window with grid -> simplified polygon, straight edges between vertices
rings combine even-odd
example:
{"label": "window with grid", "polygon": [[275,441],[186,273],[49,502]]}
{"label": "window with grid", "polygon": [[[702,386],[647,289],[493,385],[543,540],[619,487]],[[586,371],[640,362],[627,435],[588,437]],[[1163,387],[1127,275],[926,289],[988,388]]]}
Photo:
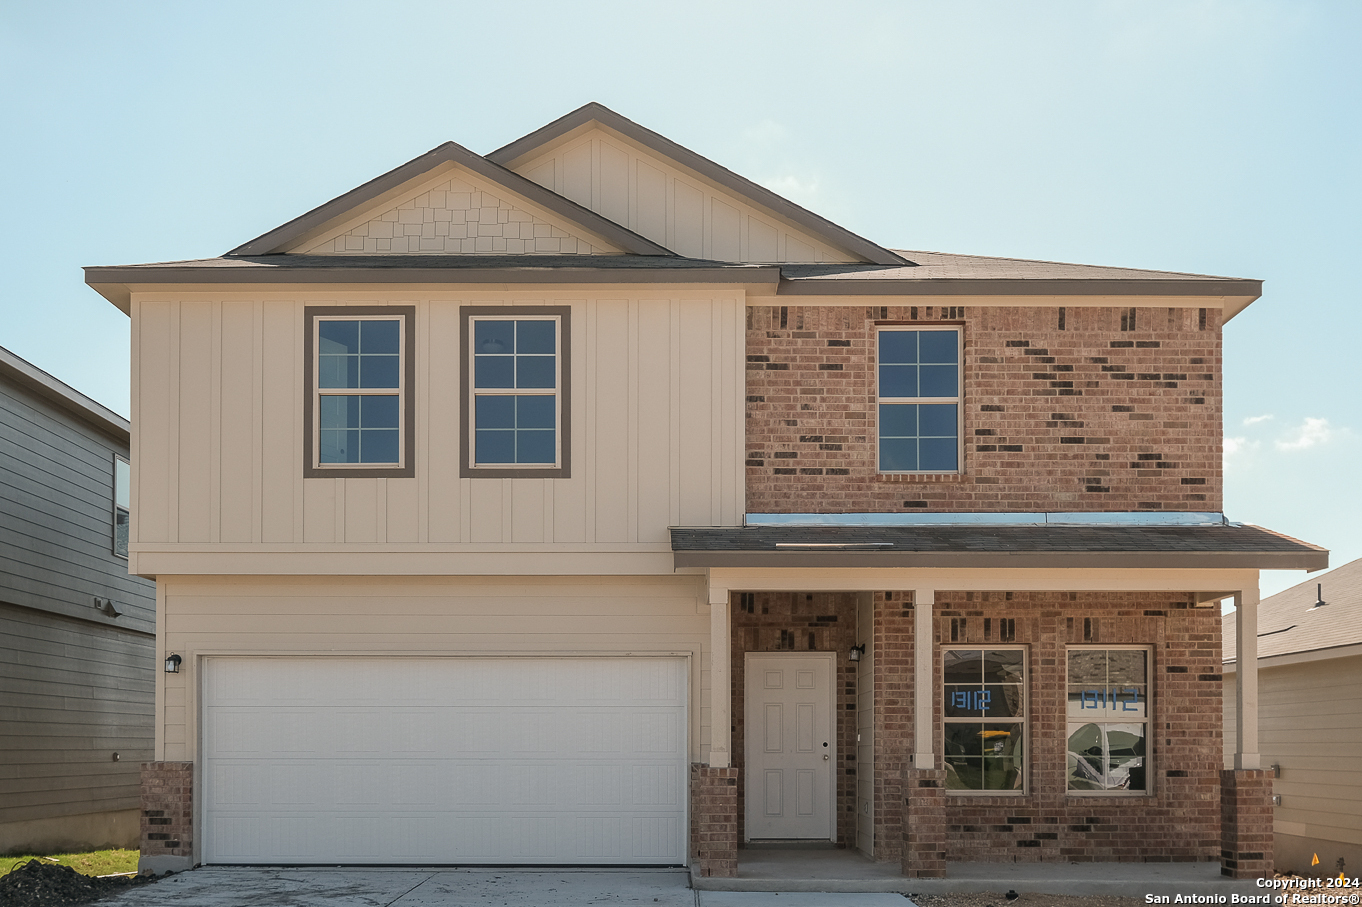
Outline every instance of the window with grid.
{"label": "window with grid", "polygon": [[960,472],[960,408],[961,404],[960,329],[953,327],[912,328],[881,327],[877,336],[878,471],[883,472]]}
{"label": "window with grid", "polygon": [[309,386],[308,398],[310,427],[305,475],[351,477],[361,476],[398,477],[414,475],[411,460],[411,384],[414,371],[410,356],[413,307],[367,308],[308,308]]}
{"label": "window with grid", "polygon": [[466,372],[464,475],[496,477],[560,477],[566,475],[567,443],[566,345],[568,313],[566,307],[509,307],[498,309],[470,309],[465,310]]}
{"label": "window with grid", "polygon": [[1068,791],[1075,792],[1147,793],[1149,673],[1149,650],[1142,648],[1108,648],[1072,647],[1067,653],[1067,763]]}
{"label": "window with grid", "polygon": [[1022,792],[1025,778],[1026,670],[1024,650],[1019,648],[951,649],[943,652],[943,706],[944,728],[943,760],[947,775],[946,789],[962,791]]}

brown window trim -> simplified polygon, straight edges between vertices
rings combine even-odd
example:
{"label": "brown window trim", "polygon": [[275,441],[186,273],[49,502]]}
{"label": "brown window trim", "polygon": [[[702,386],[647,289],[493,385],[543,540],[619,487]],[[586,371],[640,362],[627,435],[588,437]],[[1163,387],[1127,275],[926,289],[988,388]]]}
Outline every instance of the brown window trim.
{"label": "brown window trim", "polygon": [[[415,474],[415,360],[414,356],[415,306],[305,306],[304,311],[304,368],[305,372],[304,413],[303,476],[307,478],[413,478]],[[348,464],[344,466],[326,466],[314,465],[316,386],[316,351],[314,347],[314,323],[318,316],[400,316],[404,322],[403,358],[403,465],[398,467]]]}
{"label": "brown window trim", "polygon": [[[459,466],[461,478],[570,478],[571,435],[570,431],[571,381],[570,306],[461,306],[460,311],[460,354],[462,358],[460,396],[460,416],[461,428]],[[473,434],[471,399],[473,390],[472,357],[469,353],[472,317],[489,316],[559,316],[559,410],[560,414],[559,435],[560,464],[555,467],[532,467],[494,468],[473,466],[470,457]]]}

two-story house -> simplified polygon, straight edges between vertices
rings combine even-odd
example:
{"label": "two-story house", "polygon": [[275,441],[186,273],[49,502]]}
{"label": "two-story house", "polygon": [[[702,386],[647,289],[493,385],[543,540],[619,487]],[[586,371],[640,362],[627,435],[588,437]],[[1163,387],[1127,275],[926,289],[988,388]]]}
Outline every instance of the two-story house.
{"label": "two-story house", "polygon": [[216,259],[87,269],[87,282],[133,318],[133,571],[157,579],[160,656],[178,665],[157,687],[156,759],[145,772],[144,865],[283,863],[693,864],[701,874],[732,875],[746,842],[832,842],[925,877],[954,860],[1218,860],[1237,877],[1271,870],[1268,783],[1257,762],[1252,671],[1241,678],[1236,769],[1221,775],[1220,598],[1238,599],[1241,646],[1252,646],[1259,569],[1324,567],[1326,551],[1221,517],[1221,326],[1261,294],[1259,281],[884,249],[594,103],[484,157],[450,142]]}
{"label": "two-story house", "polygon": [[129,421],[7,350],[0,347],[0,853],[36,853],[108,847],[136,847],[140,837],[140,765],[152,756],[155,672],[155,590],[151,582],[129,574],[127,556],[130,498]]}

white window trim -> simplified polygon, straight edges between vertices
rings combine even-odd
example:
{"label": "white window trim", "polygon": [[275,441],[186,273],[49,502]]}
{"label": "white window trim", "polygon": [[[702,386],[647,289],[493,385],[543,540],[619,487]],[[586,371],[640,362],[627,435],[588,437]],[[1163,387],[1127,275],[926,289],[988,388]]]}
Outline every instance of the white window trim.
{"label": "white window trim", "polygon": [[[876,467],[878,474],[914,475],[918,474],[939,475],[964,475],[965,432],[964,419],[963,325],[922,325],[910,324],[882,324],[876,327],[874,372],[875,392],[874,410]],[[880,404],[955,404],[957,412],[957,468],[953,470],[884,470],[880,462],[881,440],[879,418]],[[884,397],[879,394],[880,336],[883,332],[898,332],[953,331],[957,336],[957,395],[952,397]]]}
{"label": "white window trim", "polygon": [[996,645],[957,643],[949,643],[939,646],[943,656],[946,651],[1019,651],[1023,654],[1022,715],[1021,719],[1003,718],[999,719],[961,718],[950,718],[945,716],[945,692],[944,661],[941,676],[942,727],[940,733],[942,759],[941,766],[945,768],[945,726],[949,724],[994,723],[1014,723],[1021,726],[1024,746],[1022,773],[1022,786],[1020,790],[982,790],[945,788],[945,794],[952,796],[975,797],[986,796],[1023,797],[1029,794],[1029,778],[1031,770],[1030,703],[1030,691],[1031,677],[1028,646],[1005,644]]}
{"label": "white window trim", "polygon": [[[1156,776],[1154,769],[1154,734],[1152,730],[1155,726],[1154,703],[1154,659],[1152,646],[1136,644],[1083,644],[1065,646],[1064,659],[1064,680],[1063,691],[1065,723],[1064,728],[1064,748],[1066,763],[1064,774],[1066,796],[1080,798],[1107,797],[1130,798],[1145,798],[1154,796]],[[1068,714],[1069,662],[1069,653],[1073,651],[1119,651],[1142,651],[1146,653],[1146,701],[1144,718],[1119,721],[1094,721],[1088,723],[1099,724],[1143,724],[1145,728],[1145,790],[1073,790],[1068,788],[1067,756],[1068,750],[1069,728],[1072,720]]]}
{"label": "white window trim", "polygon": [[[129,551],[119,552],[118,547],[118,535],[117,530],[118,518],[120,511],[126,513],[128,517],[128,545],[130,551],[131,543],[131,471],[130,460],[118,454],[114,454],[113,477],[113,491],[111,515],[111,549],[114,556],[127,560],[129,556]],[[119,462],[128,466],[128,500],[129,506],[125,509],[118,504],[118,466]]]}
{"label": "white window trim", "polygon": [[[311,333],[311,361],[307,365],[311,372],[311,452],[310,469],[316,472],[336,472],[361,473],[409,469],[407,439],[409,430],[408,397],[410,390],[407,379],[409,347],[408,318],[398,311],[391,314],[329,312],[310,315],[308,328]],[[320,383],[320,326],[322,322],[347,322],[352,321],[397,321],[399,328],[398,386],[395,392],[393,388],[321,388]],[[398,462],[366,463],[323,463],[320,458],[321,450],[320,420],[321,400],[327,396],[396,396],[398,400]]]}
{"label": "white window trim", "polygon": [[[470,363],[476,363],[475,348],[476,325],[480,322],[552,321],[555,325],[554,343],[555,385],[552,389],[536,388],[476,388],[475,367],[470,370],[470,379],[467,391],[469,412],[467,436],[466,440],[468,469],[474,473],[491,470],[557,471],[563,469],[563,383],[564,361],[562,346],[563,334],[563,317],[557,314],[470,314],[466,353]],[[551,463],[478,463],[476,459],[476,401],[479,396],[552,396],[555,402],[554,442],[555,460]]]}

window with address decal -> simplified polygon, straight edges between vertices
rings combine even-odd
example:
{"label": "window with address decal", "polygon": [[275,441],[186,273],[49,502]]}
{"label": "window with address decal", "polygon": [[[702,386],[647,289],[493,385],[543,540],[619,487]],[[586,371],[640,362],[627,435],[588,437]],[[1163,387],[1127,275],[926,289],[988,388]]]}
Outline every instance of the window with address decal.
{"label": "window with address decal", "polygon": [[943,652],[944,732],[943,759],[947,775],[946,788],[956,791],[1022,792],[1024,784],[1025,751],[1024,738],[1026,714],[1025,653],[1022,649],[952,649]]}
{"label": "window with address decal", "polygon": [[1068,790],[1074,792],[1147,793],[1149,690],[1149,651],[1143,648],[1070,648],[1068,652],[1067,718],[1068,726],[1067,764]]}

